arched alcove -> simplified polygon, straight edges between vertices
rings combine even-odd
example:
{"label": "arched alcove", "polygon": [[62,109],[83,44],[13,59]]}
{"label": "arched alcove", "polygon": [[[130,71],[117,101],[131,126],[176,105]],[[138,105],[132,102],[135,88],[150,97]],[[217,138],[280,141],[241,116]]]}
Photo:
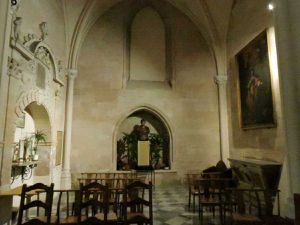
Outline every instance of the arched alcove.
{"label": "arched alcove", "polygon": [[[46,108],[42,105],[34,101],[29,104],[24,108],[23,113],[24,116],[19,116],[17,120],[14,138],[15,148],[13,158],[13,162],[29,162],[37,160],[37,167],[33,169],[33,175],[35,176],[44,177],[48,180],[50,174],[51,150],[51,126],[49,116]],[[37,146],[36,143],[37,140],[35,135],[38,133],[42,134],[46,141],[40,140]],[[25,179],[31,178],[32,170],[31,170],[29,176],[27,173]],[[34,158],[34,154],[38,154],[38,158]],[[36,152],[34,152],[34,146],[36,146]],[[13,179],[18,178],[18,177],[13,177]],[[23,147],[25,143],[26,147]]]}
{"label": "arched alcove", "polygon": [[167,79],[166,76],[166,49],[165,26],[159,14],[153,8],[148,6],[140,10],[135,16],[131,24],[130,43],[130,80],[149,81],[154,81],[163,82]]}
{"label": "arched alcove", "polygon": [[[164,120],[160,116],[149,109],[145,108],[141,108],[134,111],[125,118],[120,124],[116,133],[116,149],[117,147],[116,156],[116,161],[117,170],[124,170],[131,169],[135,168],[136,164],[137,156],[137,143],[136,130],[141,123],[142,118],[146,121],[146,125],[150,131],[149,135],[150,149],[150,164],[156,169],[170,169],[171,165],[171,150],[172,136],[169,127]],[[136,156],[129,158],[129,151],[136,151],[130,153]],[[159,149],[156,148],[154,143],[159,143]],[[129,149],[129,145],[134,145],[133,150]]]}

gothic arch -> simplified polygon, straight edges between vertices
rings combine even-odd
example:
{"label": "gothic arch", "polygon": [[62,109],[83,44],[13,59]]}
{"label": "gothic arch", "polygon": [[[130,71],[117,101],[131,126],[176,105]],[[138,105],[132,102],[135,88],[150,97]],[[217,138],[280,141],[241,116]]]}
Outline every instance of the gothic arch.
{"label": "gothic arch", "polygon": [[58,83],[62,86],[63,84],[61,80],[59,78],[59,69],[55,59],[54,54],[50,47],[44,42],[39,40],[33,40],[35,41],[31,41],[25,44],[25,46],[27,46],[37,59],[43,64],[50,69],[51,66],[53,69],[53,80]]}
{"label": "gothic arch", "polygon": [[117,137],[119,129],[122,123],[131,115],[136,112],[144,110],[155,116],[159,119],[161,120],[167,131],[169,136],[169,146],[170,162],[173,166],[174,156],[175,154],[173,149],[174,143],[174,132],[175,134],[173,127],[170,122],[167,118],[161,111],[154,107],[149,105],[141,105],[143,106],[139,106],[135,107],[126,113],[122,115],[122,116],[117,122],[113,132],[113,137],[112,142],[113,150],[112,155],[113,169],[117,168],[116,167],[117,144]]}
{"label": "gothic arch", "polygon": [[164,68],[165,72],[164,77],[165,80],[162,82],[167,82],[171,87],[174,81],[173,73],[172,48],[172,30],[170,22],[168,19],[168,15],[164,12],[147,1],[145,1],[138,4],[133,5],[126,22],[124,25],[124,30],[126,31],[125,42],[125,52],[126,50],[125,59],[125,63],[126,67],[123,79],[123,86],[126,87],[126,83],[131,79],[132,73],[131,75],[132,70],[131,66],[132,54],[132,32],[133,32],[132,28],[133,24],[136,20],[136,17],[140,15],[141,12],[146,9],[150,9],[153,13],[157,15],[162,24],[163,28],[164,36],[164,57],[165,63]]}

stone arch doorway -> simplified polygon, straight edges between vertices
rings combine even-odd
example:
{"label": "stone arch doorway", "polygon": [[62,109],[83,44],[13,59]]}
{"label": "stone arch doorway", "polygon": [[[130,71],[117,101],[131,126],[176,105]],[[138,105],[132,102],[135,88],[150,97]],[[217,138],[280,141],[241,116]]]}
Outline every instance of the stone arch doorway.
{"label": "stone arch doorway", "polygon": [[[37,132],[43,133],[46,141],[40,141],[37,147],[37,152],[38,158],[33,159],[32,154],[33,152],[32,143],[31,141],[26,150],[26,151],[20,154],[21,150],[19,144],[19,157],[22,157],[24,162],[36,162],[37,166],[33,168],[32,173],[32,177],[28,176],[27,178],[29,183],[34,182],[44,182],[48,183],[51,179],[51,172],[52,156],[51,152],[52,148],[52,142],[51,125],[49,115],[47,110],[44,105],[38,103],[35,101],[28,104],[24,109],[24,117],[18,117],[15,130],[14,139],[15,147],[20,142],[24,140],[28,140],[32,141],[31,137]],[[13,160],[18,161],[17,157],[14,151]],[[16,184],[22,180],[15,180]]]}
{"label": "stone arch doorway", "polygon": [[[173,136],[169,124],[165,118],[159,113],[155,110],[148,107],[139,107],[126,115],[118,124],[114,137],[115,152],[114,161],[114,168],[118,170],[127,170],[136,168],[137,158],[137,140],[135,136],[135,130],[136,126],[140,125],[142,119],[146,120],[146,126],[148,126],[150,130],[149,136],[150,146],[150,164],[156,169],[164,169],[166,170],[171,169],[173,158],[173,153],[172,148],[173,144]],[[154,143],[158,143],[159,147],[153,145]]]}

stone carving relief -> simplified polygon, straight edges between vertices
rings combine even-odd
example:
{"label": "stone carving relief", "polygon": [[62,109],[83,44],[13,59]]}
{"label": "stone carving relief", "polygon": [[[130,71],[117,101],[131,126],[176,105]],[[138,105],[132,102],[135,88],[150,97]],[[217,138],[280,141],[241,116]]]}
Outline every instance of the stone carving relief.
{"label": "stone carving relief", "polygon": [[37,89],[33,89],[27,92],[23,92],[21,96],[18,99],[16,105],[15,111],[15,115],[16,117],[20,117],[26,106],[30,104],[32,102],[37,102],[38,105],[44,105],[47,111],[49,116],[50,124],[52,125],[54,120],[53,115],[54,115],[53,110],[54,112],[54,104],[50,97],[45,93]]}
{"label": "stone carving relief", "polygon": [[47,40],[48,34],[48,29],[47,22],[43,22],[39,25],[40,27],[41,32],[41,36],[40,40],[45,41]]}
{"label": "stone carving relief", "polygon": [[39,61],[47,68],[49,72],[53,75],[52,79],[47,79],[47,84],[51,85],[52,80],[53,82],[58,83],[62,86],[64,85],[62,81],[64,78],[64,69],[63,64],[61,60],[56,60],[50,48],[45,42],[48,38],[48,29],[47,22],[43,22],[39,24],[41,34],[39,38],[38,35],[30,33],[28,34],[22,34],[22,17],[17,17],[15,12],[13,23],[13,29],[11,39],[12,39],[11,46],[21,54],[24,58],[29,61],[23,69],[25,69],[32,73],[36,73],[37,69],[36,63]]}
{"label": "stone carving relief", "polygon": [[13,58],[9,57],[8,62],[8,75],[13,77],[17,79],[22,81],[22,83],[27,84],[31,82],[32,82],[33,78],[31,74],[35,74],[36,72],[36,64],[35,60],[32,60],[28,61],[24,59],[23,59],[19,61]]}
{"label": "stone carving relief", "polygon": [[17,79],[21,79],[22,75],[22,71],[20,65],[20,63],[16,60],[14,58],[10,58],[9,56],[8,63],[8,72],[7,70],[8,75],[13,77]]}
{"label": "stone carving relief", "polygon": [[14,25],[14,33],[13,37],[16,42],[21,40],[21,35],[22,35],[21,31],[22,19],[21,17],[16,17],[16,18],[13,23]]}
{"label": "stone carving relief", "polygon": [[38,48],[35,52],[35,57],[42,61],[49,69],[51,66],[51,62],[49,50],[42,46]]}
{"label": "stone carving relief", "polygon": [[23,44],[26,45],[26,43],[30,42],[32,40],[36,40],[37,39],[37,35],[33,34],[27,34],[23,37],[24,41]]}
{"label": "stone carving relief", "polygon": [[36,73],[36,69],[37,65],[35,60],[31,60],[29,61],[28,61],[27,65],[27,69],[29,72]]}

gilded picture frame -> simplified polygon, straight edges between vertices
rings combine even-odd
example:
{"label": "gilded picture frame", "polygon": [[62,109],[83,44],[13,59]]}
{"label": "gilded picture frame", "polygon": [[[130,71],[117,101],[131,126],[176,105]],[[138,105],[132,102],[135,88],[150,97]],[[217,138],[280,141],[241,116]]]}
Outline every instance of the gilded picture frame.
{"label": "gilded picture frame", "polygon": [[239,105],[240,122],[242,130],[243,129],[268,128],[276,126],[275,120],[274,109],[273,94],[271,78],[268,44],[267,30],[265,30],[261,33],[241,50],[236,56],[238,67]]}

